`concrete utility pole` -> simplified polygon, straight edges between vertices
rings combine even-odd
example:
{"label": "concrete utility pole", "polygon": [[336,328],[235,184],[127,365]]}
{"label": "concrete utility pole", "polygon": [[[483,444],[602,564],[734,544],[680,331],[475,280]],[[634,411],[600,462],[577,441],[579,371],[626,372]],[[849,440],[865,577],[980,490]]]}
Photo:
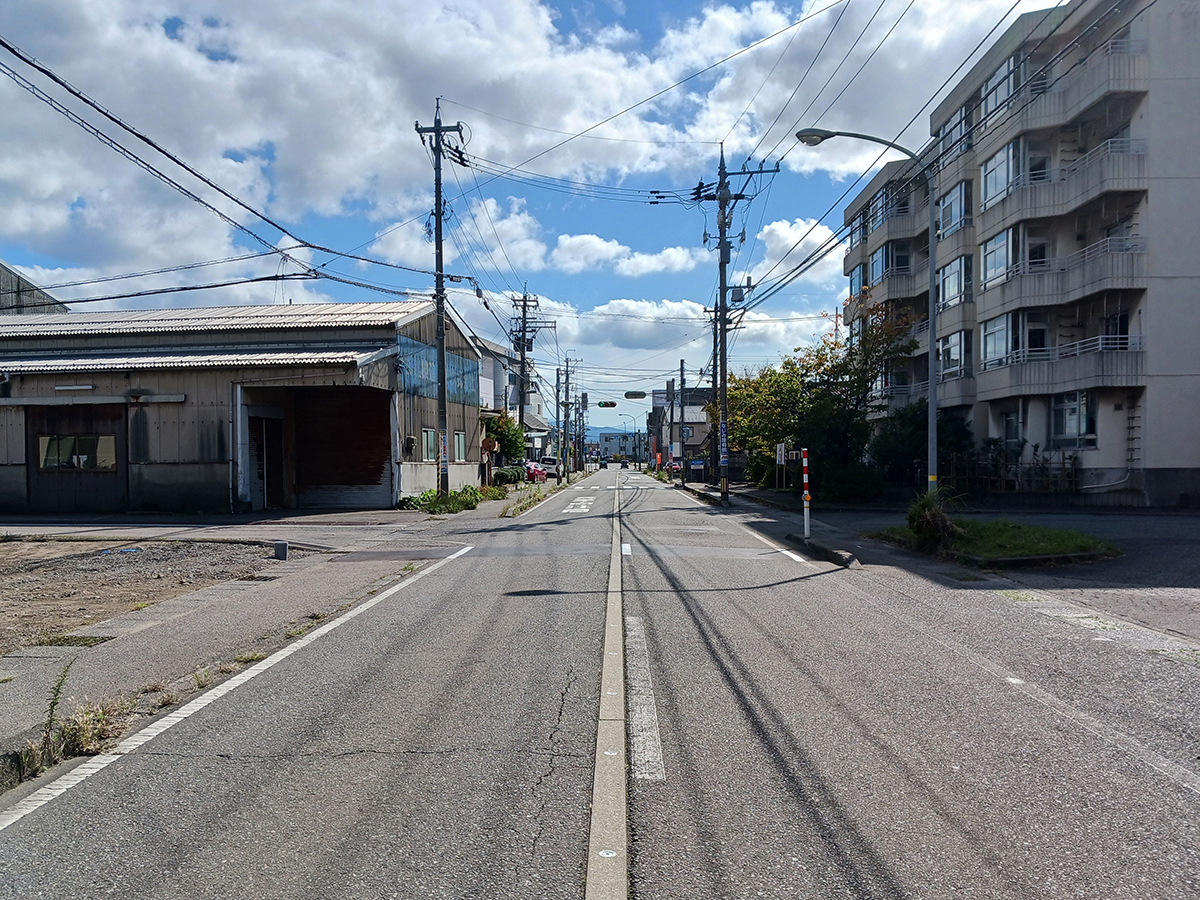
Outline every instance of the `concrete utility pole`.
{"label": "concrete utility pole", "polygon": [[540,328],[556,328],[556,322],[543,319],[530,319],[529,308],[538,309],[539,299],[525,290],[520,298],[512,298],[514,310],[519,307],[520,311],[519,318],[515,313],[510,322],[510,336],[519,355],[519,382],[518,421],[524,435],[525,425],[525,409],[530,386],[530,380],[528,374],[527,354],[532,348],[533,339]]}
{"label": "concrete utility pole", "polygon": [[680,364],[680,370],[679,407],[680,411],[679,422],[680,449],[681,467],[680,477],[681,483],[686,482],[686,469],[687,463],[685,425],[685,389],[686,385],[685,372],[685,360],[681,359]]}
{"label": "concrete utility pole", "polygon": [[558,433],[557,447],[555,455],[557,460],[556,469],[557,484],[561,485],[563,474],[562,448],[563,440],[561,394],[562,368],[556,368],[555,399],[555,421]]}
{"label": "concrete utility pole", "polygon": [[666,466],[669,481],[671,477],[671,463],[673,459],[675,418],[675,379],[670,379],[667,383],[668,426],[666,434],[667,438]]}
{"label": "concrete utility pole", "polygon": [[433,149],[435,176],[435,288],[436,348],[438,383],[438,493],[444,495],[449,493],[448,450],[448,409],[447,366],[445,339],[445,310],[443,230],[444,204],[442,190],[442,159],[444,150],[443,135],[449,131],[462,136],[462,122],[452,126],[442,126],[439,99],[436,105],[434,125],[430,127],[422,127],[418,121],[414,125],[424,144],[424,136],[430,133],[433,137]]}
{"label": "concrete utility pole", "polygon": [[729,504],[727,367],[728,297],[727,269],[731,258],[731,244],[728,238],[728,230],[732,220],[732,211],[738,200],[747,199],[747,194],[730,192],[729,176],[747,176],[747,185],[751,176],[779,172],[778,163],[771,169],[765,169],[761,164],[757,169],[729,172],[726,167],[722,143],[720,151],[718,179],[714,190],[701,182],[691,195],[695,201],[714,200],[718,203],[718,228],[719,284],[714,329],[716,333],[715,347],[714,374],[719,374],[719,398],[720,410],[717,449],[720,477],[721,502],[725,505]]}

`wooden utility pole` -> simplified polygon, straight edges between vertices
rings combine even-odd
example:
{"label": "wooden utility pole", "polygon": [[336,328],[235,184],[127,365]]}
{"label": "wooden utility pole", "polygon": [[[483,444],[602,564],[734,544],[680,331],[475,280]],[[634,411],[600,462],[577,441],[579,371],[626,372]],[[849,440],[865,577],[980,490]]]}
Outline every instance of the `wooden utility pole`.
{"label": "wooden utility pole", "polygon": [[449,493],[447,364],[445,340],[445,308],[443,230],[444,204],[442,189],[442,159],[444,151],[443,135],[449,131],[462,136],[462,122],[452,126],[442,126],[439,99],[436,106],[434,125],[430,127],[422,127],[418,121],[415,126],[424,143],[424,135],[433,135],[433,150],[435,177],[435,286],[436,348],[438,383],[438,493],[444,495]]}

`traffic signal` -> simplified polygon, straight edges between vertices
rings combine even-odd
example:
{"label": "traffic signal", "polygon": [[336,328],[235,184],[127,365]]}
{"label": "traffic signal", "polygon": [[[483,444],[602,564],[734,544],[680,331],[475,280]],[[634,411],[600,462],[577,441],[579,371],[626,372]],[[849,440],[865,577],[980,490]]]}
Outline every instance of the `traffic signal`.
{"label": "traffic signal", "polygon": [[617,405],[615,401],[599,401],[597,405],[600,408],[615,408]]}
{"label": "traffic signal", "polygon": [[582,392],[581,397],[581,409],[585,411],[588,409],[588,392]]}

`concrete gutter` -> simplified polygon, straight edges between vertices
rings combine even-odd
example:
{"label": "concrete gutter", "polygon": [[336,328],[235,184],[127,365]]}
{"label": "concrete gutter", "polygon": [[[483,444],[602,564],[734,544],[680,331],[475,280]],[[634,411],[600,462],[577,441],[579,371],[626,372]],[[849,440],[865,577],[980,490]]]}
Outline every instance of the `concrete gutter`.
{"label": "concrete gutter", "polygon": [[[861,564],[853,553],[833,547],[819,540],[807,539],[800,535],[786,534],[785,539],[803,549],[810,555],[846,568],[862,568]],[[686,484],[677,485],[705,502],[714,505],[720,505],[721,499],[714,489]],[[736,492],[737,497],[788,512],[802,512],[802,509],[745,493]]]}

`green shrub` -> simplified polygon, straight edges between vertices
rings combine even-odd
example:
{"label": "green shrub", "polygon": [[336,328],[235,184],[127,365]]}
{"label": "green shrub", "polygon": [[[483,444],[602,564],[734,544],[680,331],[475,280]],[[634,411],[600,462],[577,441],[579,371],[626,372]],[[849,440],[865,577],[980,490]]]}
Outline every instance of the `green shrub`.
{"label": "green shrub", "polygon": [[946,513],[947,502],[940,491],[921,493],[908,509],[907,520],[918,550],[935,555],[944,555],[950,551],[954,542],[964,536],[964,530],[952,521]]}

